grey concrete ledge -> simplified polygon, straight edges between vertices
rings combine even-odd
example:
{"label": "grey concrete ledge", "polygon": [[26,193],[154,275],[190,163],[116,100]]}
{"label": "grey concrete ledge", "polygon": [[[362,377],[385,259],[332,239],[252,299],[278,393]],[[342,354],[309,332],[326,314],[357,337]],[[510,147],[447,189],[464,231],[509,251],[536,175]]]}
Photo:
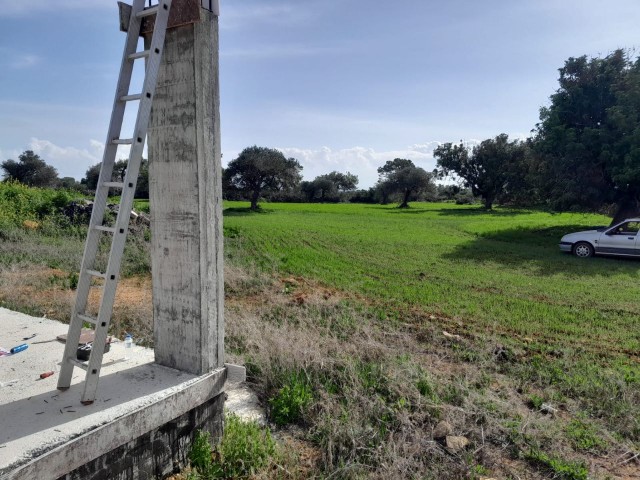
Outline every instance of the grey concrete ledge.
{"label": "grey concrete ledge", "polygon": [[[207,402],[222,392],[227,378],[227,368],[221,368],[202,376],[191,375],[154,364],[152,350],[136,347],[129,361],[122,361],[124,350],[122,344],[114,344],[105,359],[96,400],[90,407],[81,405],[80,400],[85,372],[76,369],[70,390],[62,392],[56,390],[57,373],[41,381],[38,374],[56,369],[56,363],[62,359],[64,345],[55,340],[57,335],[66,333],[68,326],[52,320],[37,318],[0,308],[0,346],[7,348],[23,343],[29,343],[29,349],[13,356],[0,358],[0,395],[0,479],[55,479],[100,456],[153,430]],[[36,333],[33,339],[26,341],[21,339]]]}
{"label": "grey concrete ledge", "polygon": [[139,409],[84,434],[36,458],[9,474],[6,479],[15,480],[23,480],[57,478],[155,429],[205,403],[222,392],[226,378],[226,369],[222,368],[209,374],[199,377],[195,382],[191,382],[182,389]]}

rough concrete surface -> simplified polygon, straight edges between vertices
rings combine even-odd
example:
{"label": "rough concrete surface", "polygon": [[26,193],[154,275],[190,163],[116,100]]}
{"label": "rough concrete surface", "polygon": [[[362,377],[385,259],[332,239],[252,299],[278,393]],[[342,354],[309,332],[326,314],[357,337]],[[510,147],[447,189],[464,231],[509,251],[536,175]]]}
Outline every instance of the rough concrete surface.
{"label": "rough concrete surface", "polygon": [[148,131],[149,178],[149,197],[151,213],[151,254],[153,293],[154,341],[157,363],[200,375],[224,364],[224,306],[222,204],[218,69],[218,21],[210,12],[200,8],[201,22],[167,30]]}
{"label": "rough concrete surface", "polygon": [[227,395],[225,405],[225,409],[229,412],[233,413],[245,421],[254,421],[261,425],[266,425],[267,423],[265,410],[261,405],[256,394],[245,384],[231,384],[226,390]]}
{"label": "rough concrete surface", "polygon": [[[89,431],[189,388],[199,381],[200,377],[153,364],[153,350],[135,347],[129,360],[123,362],[124,348],[122,342],[112,345],[111,351],[105,354],[96,400],[92,405],[83,406],[80,402],[85,371],[75,368],[71,388],[63,392],[56,389],[58,363],[63,355],[64,345],[55,340],[56,336],[67,332],[68,325],[55,321],[32,317],[0,308],[0,347],[8,349],[23,343],[29,344],[28,349],[14,355],[0,357],[0,411],[0,478],[16,467]],[[55,370],[55,375],[41,380],[39,374]],[[22,338],[37,335],[26,342]]]}

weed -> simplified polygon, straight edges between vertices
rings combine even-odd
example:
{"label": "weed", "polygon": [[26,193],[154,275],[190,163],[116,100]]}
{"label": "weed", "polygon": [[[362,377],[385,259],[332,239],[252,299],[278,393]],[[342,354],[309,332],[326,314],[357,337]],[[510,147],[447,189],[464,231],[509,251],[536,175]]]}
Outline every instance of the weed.
{"label": "weed", "polygon": [[277,446],[268,429],[261,428],[256,422],[246,422],[233,414],[226,414],[225,419],[225,426],[223,436],[219,444],[212,450],[210,444],[210,436],[208,432],[197,431],[189,456],[192,468],[196,471],[190,473],[192,480],[226,479],[247,478],[260,472],[271,462],[277,460],[278,455]]}
{"label": "weed", "polygon": [[544,398],[540,396],[535,394],[531,394],[528,398],[529,403],[530,407],[537,411],[538,410],[540,410],[545,400]]}
{"label": "weed", "polygon": [[463,405],[466,395],[466,391],[459,385],[455,383],[448,383],[443,389],[440,395],[443,402],[459,407]]}
{"label": "weed", "polygon": [[213,464],[211,446],[211,441],[209,432],[199,430],[196,432],[189,456],[191,464],[202,476],[206,477],[210,475],[213,469]]}
{"label": "weed", "polygon": [[68,276],[69,284],[69,288],[72,290],[76,290],[78,285],[79,276],[77,272],[70,272]]}
{"label": "weed", "polygon": [[424,375],[416,382],[416,387],[421,395],[426,398],[435,403],[438,401],[438,397],[436,389],[431,380],[428,376]]}
{"label": "weed", "polygon": [[606,443],[603,439],[599,437],[596,428],[591,424],[581,419],[575,419],[568,424],[565,429],[567,436],[572,442],[575,449],[583,451],[596,452],[603,451],[606,447]]}
{"label": "weed", "polygon": [[548,470],[557,478],[565,480],[588,480],[588,468],[581,462],[567,461],[557,457],[553,457],[537,449],[531,449],[524,457],[533,464]]}
{"label": "weed", "polygon": [[255,422],[244,422],[237,415],[227,414],[225,421],[225,427],[223,437],[220,443],[214,451],[214,471],[218,471],[218,478],[245,478],[257,473],[266,467],[277,455],[276,443],[271,436],[270,431],[262,428]]}
{"label": "weed", "polygon": [[390,398],[390,393],[388,388],[387,377],[385,374],[384,367],[380,362],[366,361],[358,364],[357,367],[357,373],[362,383],[363,388],[368,392],[378,394],[385,398]]}
{"label": "weed", "polygon": [[483,465],[477,464],[479,465],[475,465],[472,469],[472,473],[474,476],[486,476],[490,474],[490,470],[483,466]]}
{"label": "weed", "polygon": [[309,406],[313,399],[312,389],[308,381],[303,373],[295,373],[290,375],[282,388],[269,400],[271,418],[278,426],[299,422],[302,418],[306,408]]}

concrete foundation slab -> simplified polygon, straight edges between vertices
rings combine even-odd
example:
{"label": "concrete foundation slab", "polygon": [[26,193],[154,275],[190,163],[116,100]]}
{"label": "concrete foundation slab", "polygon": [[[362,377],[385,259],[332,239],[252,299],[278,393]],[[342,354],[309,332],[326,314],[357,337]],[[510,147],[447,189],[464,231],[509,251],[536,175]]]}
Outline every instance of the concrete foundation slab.
{"label": "concrete foundation slab", "polygon": [[[92,405],[83,406],[80,402],[84,372],[76,368],[71,388],[66,391],[58,391],[56,387],[58,363],[62,357],[64,345],[56,340],[56,336],[66,333],[68,325],[46,319],[32,317],[0,308],[0,346],[6,349],[24,343],[30,345],[27,349],[11,356],[0,356],[0,473],[0,478],[58,478],[117,448],[132,442],[201,407],[215,402],[219,424],[222,420],[223,389],[226,378],[226,368],[221,368],[207,375],[197,376],[154,364],[153,350],[137,347],[125,362],[124,343],[117,343],[106,353],[96,400]],[[54,375],[41,380],[39,374],[54,370]],[[33,335],[37,335],[27,341],[22,339]]]}

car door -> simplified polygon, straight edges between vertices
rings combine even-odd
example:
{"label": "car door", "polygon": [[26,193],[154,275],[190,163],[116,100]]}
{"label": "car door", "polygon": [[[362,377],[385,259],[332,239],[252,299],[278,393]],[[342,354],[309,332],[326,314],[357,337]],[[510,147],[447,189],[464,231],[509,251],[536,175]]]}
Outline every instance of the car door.
{"label": "car door", "polygon": [[640,250],[638,250],[639,244],[637,244],[638,234],[638,230],[640,230],[640,222],[636,221],[628,221],[618,225],[606,231],[600,237],[596,249],[596,253],[610,255],[623,255],[634,256],[640,254]]}

